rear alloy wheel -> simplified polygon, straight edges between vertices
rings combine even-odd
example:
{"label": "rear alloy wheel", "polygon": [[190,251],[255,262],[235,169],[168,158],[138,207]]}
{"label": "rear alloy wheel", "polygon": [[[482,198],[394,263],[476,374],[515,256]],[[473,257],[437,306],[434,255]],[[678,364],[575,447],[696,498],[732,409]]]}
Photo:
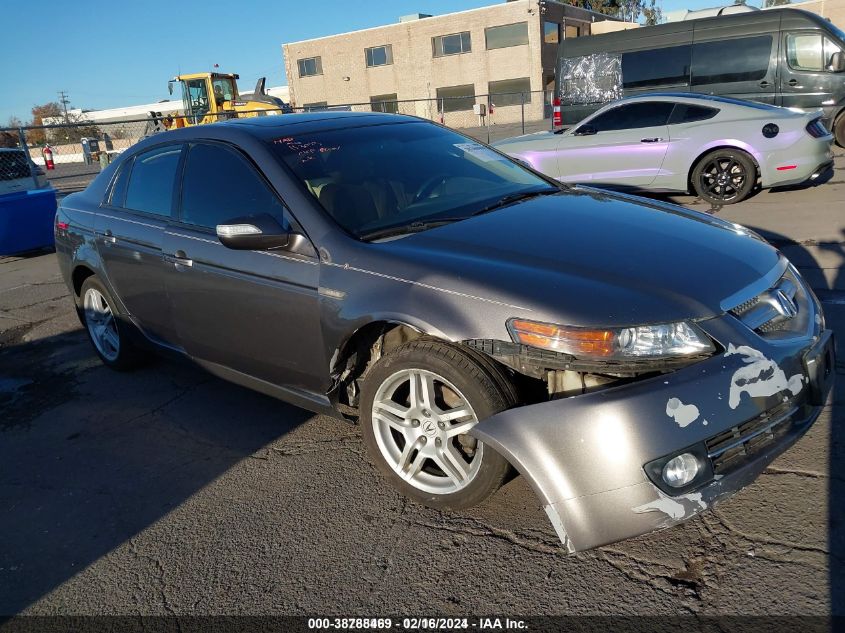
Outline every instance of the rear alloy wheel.
{"label": "rear alloy wheel", "polygon": [[145,354],[134,345],[124,332],[128,326],[122,323],[120,318],[114,307],[114,302],[105,287],[94,275],[85,280],[80,291],[81,305],[81,317],[94,348],[103,363],[113,369],[124,370],[134,368],[145,358]]}
{"label": "rear alloy wheel", "polygon": [[834,125],[833,131],[835,139],[836,144],[841,147],[845,148],[845,112],[839,116]]}
{"label": "rear alloy wheel", "polygon": [[464,508],[477,504],[499,488],[510,469],[508,462],[496,452],[467,433],[483,418],[515,405],[515,394],[508,380],[493,363],[477,357],[474,352],[436,341],[420,339],[405,344],[380,360],[368,374],[362,390],[361,421],[363,435],[372,459],[381,472],[405,495],[432,507]]}
{"label": "rear alloy wheel", "polygon": [[756,167],[750,157],[742,151],[736,150],[725,149],[712,152],[704,156],[694,168],[692,176],[692,183],[697,195],[704,200],[714,205],[734,204],[746,198],[752,190],[757,180]]}

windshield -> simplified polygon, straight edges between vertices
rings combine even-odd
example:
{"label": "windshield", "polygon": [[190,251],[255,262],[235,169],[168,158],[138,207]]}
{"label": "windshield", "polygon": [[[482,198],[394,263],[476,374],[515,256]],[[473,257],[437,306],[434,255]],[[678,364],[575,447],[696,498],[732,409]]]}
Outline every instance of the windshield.
{"label": "windshield", "polygon": [[419,230],[447,221],[457,221],[519,199],[523,196],[560,191],[557,187],[481,144],[438,126],[423,122],[415,122],[340,129],[277,138],[272,141],[273,149],[331,217],[352,235],[367,240],[392,228]]}

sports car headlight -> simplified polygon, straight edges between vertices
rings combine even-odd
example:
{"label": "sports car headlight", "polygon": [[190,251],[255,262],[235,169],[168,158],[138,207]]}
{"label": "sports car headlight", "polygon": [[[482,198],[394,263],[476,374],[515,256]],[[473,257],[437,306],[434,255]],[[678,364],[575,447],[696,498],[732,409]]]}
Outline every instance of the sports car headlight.
{"label": "sports car headlight", "polygon": [[507,326],[513,342],[571,355],[582,359],[633,360],[668,359],[706,354],[716,351],[713,343],[695,324],[681,322],[608,329],[596,329],[552,324],[513,318],[508,321]]}

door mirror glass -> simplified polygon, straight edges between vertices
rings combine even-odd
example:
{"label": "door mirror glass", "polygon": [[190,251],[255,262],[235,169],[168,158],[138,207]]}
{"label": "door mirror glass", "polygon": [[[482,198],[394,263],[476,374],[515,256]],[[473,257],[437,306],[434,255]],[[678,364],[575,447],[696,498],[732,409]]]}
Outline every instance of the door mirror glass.
{"label": "door mirror glass", "polygon": [[830,62],[828,69],[833,72],[841,72],[845,71],[845,54],[841,51],[837,51],[831,55]]}
{"label": "door mirror glass", "polygon": [[216,231],[218,238],[223,245],[234,250],[271,250],[276,249],[295,250],[305,238],[301,234],[295,233],[282,227],[277,220],[267,213],[249,216],[234,218],[216,226]]}
{"label": "door mirror glass", "polygon": [[586,124],[579,127],[572,135],[578,136],[596,135],[597,129],[593,126],[589,124]]}

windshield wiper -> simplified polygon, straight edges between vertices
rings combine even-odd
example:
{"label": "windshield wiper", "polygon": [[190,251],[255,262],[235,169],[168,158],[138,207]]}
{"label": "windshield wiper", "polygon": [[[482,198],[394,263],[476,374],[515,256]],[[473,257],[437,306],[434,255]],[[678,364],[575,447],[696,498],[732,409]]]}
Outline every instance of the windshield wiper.
{"label": "windshield wiper", "polygon": [[369,241],[402,235],[415,233],[439,227],[465,218],[452,218],[427,221],[416,221],[409,224],[384,228],[360,235],[359,238],[366,241]]}
{"label": "windshield wiper", "polygon": [[484,207],[472,213],[469,217],[480,215],[509,205],[521,201],[535,197],[548,194],[559,193],[561,190],[554,188],[548,188],[550,189],[534,190],[514,193],[506,195],[499,199],[495,202]]}

